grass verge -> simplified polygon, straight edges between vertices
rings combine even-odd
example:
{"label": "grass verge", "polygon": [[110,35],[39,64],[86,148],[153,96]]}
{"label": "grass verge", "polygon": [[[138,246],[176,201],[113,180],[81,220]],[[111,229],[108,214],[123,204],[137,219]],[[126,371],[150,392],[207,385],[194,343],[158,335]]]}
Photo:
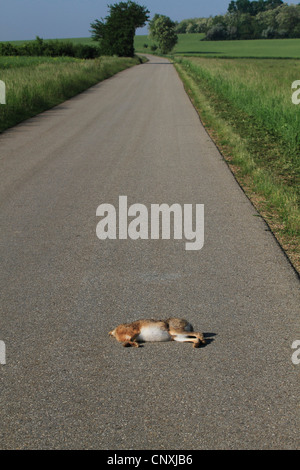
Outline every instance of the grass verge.
{"label": "grass verge", "polygon": [[0,78],[6,85],[6,105],[0,105],[0,132],[19,123],[24,120],[50,108],[70,98],[103,80],[129,67],[136,65],[142,61],[139,57],[131,58],[103,57],[93,60],[84,60],[65,57],[52,58],[48,57],[0,57]]}
{"label": "grass verge", "polygon": [[259,212],[264,218],[295,268],[300,274],[300,185],[299,108],[291,103],[291,84],[300,74],[300,64],[286,61],[275,61],[236,60],[230,61],[223,59],[175,59],[175,66],[193,103],[197,110],[204,125],[220,150],[240,185]]}

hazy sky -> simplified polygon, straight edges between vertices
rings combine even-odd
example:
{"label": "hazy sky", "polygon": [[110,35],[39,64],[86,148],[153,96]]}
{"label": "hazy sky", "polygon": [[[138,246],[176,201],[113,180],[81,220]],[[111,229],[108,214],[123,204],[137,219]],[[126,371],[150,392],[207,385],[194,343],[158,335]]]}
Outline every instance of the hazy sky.
{"label": "hazy sky", "polygon": [[[89,37],[90,22],[108,15],[107,4],[117,3],[121,0],[0,0],[0,41],[34,39],[36,35],[46,39],[50,38]],[[150,11],[151,18],[155,13],[168,15],[173,20],[179,21],[186,18],[201,17],[207,17],[211,15],[224,14],[231,0],[136,0],[141,5],[145,5]],[[138,34],[147,34],[147,27],[137,31]],[[299,3],[297,0],[286,3]]]}
{"label": "hazy sky", "polygon": [[[0,0],[0,40],[34,39],[36,35],[45,38],[88,37],[91,22],[98,18],[105,17],[108,13],[107,4],[119,3],[119,0]],[[144,5],[150,10],[151,17],[156,13],[165,14],[175,20],[179,20],[192,17],[213,15],[226,12],[230,0],[138,0],[137,4]],[[147,28],[136,32],[147,34]]]}

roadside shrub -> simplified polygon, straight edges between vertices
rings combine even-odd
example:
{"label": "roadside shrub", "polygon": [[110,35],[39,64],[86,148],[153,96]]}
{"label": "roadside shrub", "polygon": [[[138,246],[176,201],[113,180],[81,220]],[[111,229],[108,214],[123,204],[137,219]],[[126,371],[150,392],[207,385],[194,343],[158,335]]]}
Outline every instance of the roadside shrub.
{"label": "roadside shrub", "polygon": [[93,59],[99,57],[100,53],[99,49],[97,48],[98,47],[81,44],[79,44],[75,46],[75,52],[74,57],[84,59]]}
{"label": "roadside shrub", "polygon": [[0,43],[0,55],[3,56],[13,56],[18,55],[16,47],[15,47],[10,43]]}
{"label": "roadside shrub", "polygon": [[60,57],[66,56],[84,59],[93,59],[100,56],[100,51],[98,47],[93,45],[75,44],[69,41],[63,41],[55,40],[45,41],[41,38],[37,36],[34,41],[28,41],[20,45],[13,45],[10,43],[0,43],[0,56],[37,56]]}
{"label": "roadside shrub", "polygon": [[178,38],[177,34],[175,30],[177,24],[168,17],[164,15],[155,14],[153,18],[149,23],[150,37],[158,41],[158,45],[161,53],[166,54],[170,52],[178,42]]}

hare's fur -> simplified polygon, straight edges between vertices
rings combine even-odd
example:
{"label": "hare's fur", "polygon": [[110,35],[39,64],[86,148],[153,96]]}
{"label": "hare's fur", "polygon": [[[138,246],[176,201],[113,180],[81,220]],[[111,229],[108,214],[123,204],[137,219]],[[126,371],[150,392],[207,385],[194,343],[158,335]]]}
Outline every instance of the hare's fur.
{"label": "hare's fur", "polygon": [[188,342],[192,342],[194,347],[198,347],[202,344],[206,344],[203,334],[199,332],[194,332],[191,324],[185,319],[170,318],[166,320],[158,320],[148,319],[138,320],[131,323],[119,325],[108,334],[114,337],[126,347],[139,347],[139,343],[144,342],[171,341]]}

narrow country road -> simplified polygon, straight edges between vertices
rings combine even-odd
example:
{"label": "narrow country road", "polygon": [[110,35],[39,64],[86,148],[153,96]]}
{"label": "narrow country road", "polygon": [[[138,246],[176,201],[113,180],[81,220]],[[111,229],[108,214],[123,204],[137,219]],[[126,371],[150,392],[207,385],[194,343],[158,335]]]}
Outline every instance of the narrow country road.
{"label": "narrow country road", "polygon": [[[172,64],[163,58],[151,57],[149,62],[125,71],[70,100],[0,135],[1,277],[0,339],[6,346],[6,364],[0,366],[0,449],[100,449],[129,450],[260,449],[299,449],[299,366],[292,362],[292,343],[299,338],[299,280],[279,246],[238,185],[202,125]],[[105,202],[117,208],[120,195],[127,196],[129,204],[205,204],[205,243],[200,251],[185,251],[185,240],[99,240],[96,235],[96,207]],[[166,318],[170,316],[185,317],[210,340],[205,347],[194,350],[190,344],[173,343],[147,343],[141,348],[124,348],[107,334],[117,324],[143,318]]]}

